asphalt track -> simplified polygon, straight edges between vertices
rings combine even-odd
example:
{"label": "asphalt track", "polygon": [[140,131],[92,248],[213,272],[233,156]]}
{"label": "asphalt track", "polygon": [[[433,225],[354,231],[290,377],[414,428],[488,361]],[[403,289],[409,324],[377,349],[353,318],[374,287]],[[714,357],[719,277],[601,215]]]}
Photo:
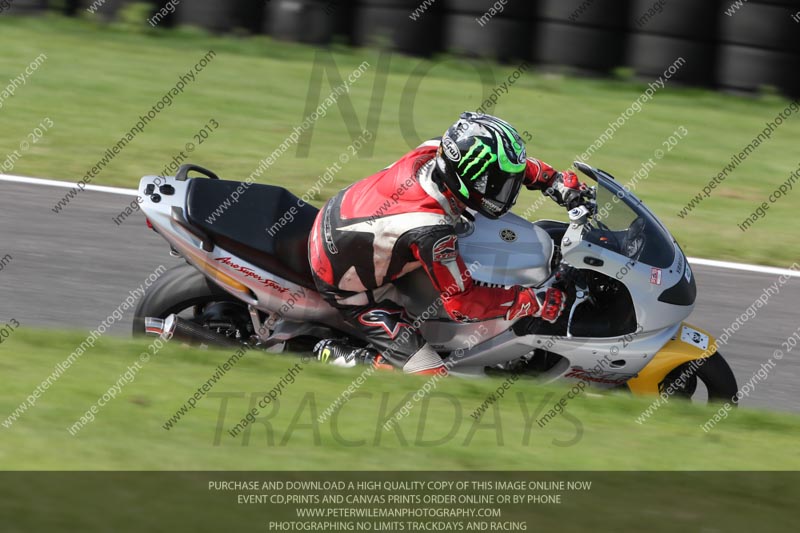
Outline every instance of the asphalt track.
{"label": "asphalt track", "polygon": [[[0,266],[0,311],[0,325],[14,318],[26,327],[92,330],[121,304],[132,289],[136,288],[161,264],[168,268],[181,262],[171,257],[164,241],[146,227],[142,216],[137,213],[118,226],[113,220],[134,197],[125,195],[93,190],[82,191],[59,215],[50,210],[68,189],[40,184],[0,181]],[[731,365],[741,387],[750,380],[784,340],[800,328],[800,316],[796,307],[800,301],[800,278],[794,277],[736,332],[722,352]],[[778,273],[728,269],[695,264],[693,268],[698,282],[698,301],[690,322],[718,335],[741,315],[770,285],[778,282]],[[779,361],[764,380],[756,378],[753,391],[740,403],[753,407],[800,412],[800,350],[800,346]],[[113,335],[129,336],[132,313],[131,309],[111,330]]]}

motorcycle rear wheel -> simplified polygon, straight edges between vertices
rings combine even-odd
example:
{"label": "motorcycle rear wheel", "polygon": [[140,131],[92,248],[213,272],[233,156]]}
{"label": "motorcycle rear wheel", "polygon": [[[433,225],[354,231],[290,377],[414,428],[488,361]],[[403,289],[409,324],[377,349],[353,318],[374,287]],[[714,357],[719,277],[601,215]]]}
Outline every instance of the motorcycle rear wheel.
{"label": "motorcycle rear wheel", "polygon": [[248,338],[253,330],[246,305],[232,296],[189,264],[183,264],[172,268],[162,275],[156,283],[149,287],[146,293],[137,306],[134,314],[132,330],[134,336],[145,335],[145,319],[149,317],[163,319],[172,314],[190,315],[185,317],[198,324],[230,337]]}

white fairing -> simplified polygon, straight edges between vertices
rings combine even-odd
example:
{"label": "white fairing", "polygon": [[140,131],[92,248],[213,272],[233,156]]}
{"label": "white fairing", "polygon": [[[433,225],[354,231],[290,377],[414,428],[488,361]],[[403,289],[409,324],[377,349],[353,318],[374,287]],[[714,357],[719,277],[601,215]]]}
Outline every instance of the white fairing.
{"label": "white fairing", "polygon": [[[433,319],[424,323],[421,328],[422,334],[435,349],[451,353],[451,371],[456,374],[482,374],[486,367],[505,363],[530,354],[538,348],[561,355],[564,359],[542,376],[546,379],[586,380],[598,388],[609,388],[623,384],[644,368],[661,348],[676,335],[681,323],[692,311],[693,305],[681,306],[668,304],[657,300],[665,288],[673,286],[682,278],[691,279],[692,272],[677,244],[673,264],[661,270],[657,284],[651,282],[653,269],[643,263],[632,263],[628,258],[582,240],[582,227],[570,224],[562,250],[562,259],[577,268],[598,271],[623,283],[632,295],[638,328],[635,332],[618,337],[591,338],[533,335],[520,336],[510,330],[514,322],[498,319],[475,323],[455,323],[439,308]],[[548,282],[551,276],[550,267],[554,246],[549,233],[512,213],[498,220],[492,220],[476,215],[476,221],[459,234],[459,247],[467,265],[472,265],[473,276],[477,281],[489,284],[539,286]],[[402,291],[409,296],[408,309],[418,315],[426,309],[425,304],[437,298],[422,274],[414,273]],[[509,229],[514,232],[515,241],[507,242]]]}
{"label": "white fairing", "polygon": [[[582,268],[600,272],[623,283],[631,293],[638,323],[644,331],[654,331],[672,326],[687,318],[694,309],[694,305],[684,306],[673,305],[657,300],[663,291],[679,282],[683,276],[692,277],[691,268],[679,248],[675,244],[675,258],[670,268],[654,269],[648,265],[638,262],[632,262],[625,257],[606,249],[582,241],[562,248],[563,258],[572,264],[580,264]],[[586,265],[584,261],[585,257],[589,257],[604,261],[601,266]],[[650,283],[654,270],[658,270],[658,283]]]}

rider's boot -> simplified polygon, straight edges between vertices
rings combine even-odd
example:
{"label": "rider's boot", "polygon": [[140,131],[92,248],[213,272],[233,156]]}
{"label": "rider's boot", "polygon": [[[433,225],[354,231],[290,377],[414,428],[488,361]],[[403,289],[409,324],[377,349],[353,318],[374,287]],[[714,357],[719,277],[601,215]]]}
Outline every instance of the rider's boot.
{"label": "rider's boot", "polygon": [[392,365],[387,362],[380,353],[371,348],[357,347],[352,346],[341,340],[331,339],[327,339],[319,342],[314,347],[313,352],[319,361],[337,366],[349,368],[361,364],[366,364],[371,365],[378,369],[387,370],[393,369]]}

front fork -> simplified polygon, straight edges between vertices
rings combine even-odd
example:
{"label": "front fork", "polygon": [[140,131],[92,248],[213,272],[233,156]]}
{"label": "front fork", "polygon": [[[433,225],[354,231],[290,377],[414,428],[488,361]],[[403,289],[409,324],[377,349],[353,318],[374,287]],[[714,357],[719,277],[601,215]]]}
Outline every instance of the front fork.
{"label": "front fork", "polygon": [[[666,376],[677,367],[688,362],[710,357],[716,352],[716,340],[705,331],[686,323],[682,323],[676,334],[635,377],[629,380],[627,384],[632,393],[639,395],[656,395],[660,393],[659,386]],[[690,335],[689,332],[693,332],[698,335]]]}

